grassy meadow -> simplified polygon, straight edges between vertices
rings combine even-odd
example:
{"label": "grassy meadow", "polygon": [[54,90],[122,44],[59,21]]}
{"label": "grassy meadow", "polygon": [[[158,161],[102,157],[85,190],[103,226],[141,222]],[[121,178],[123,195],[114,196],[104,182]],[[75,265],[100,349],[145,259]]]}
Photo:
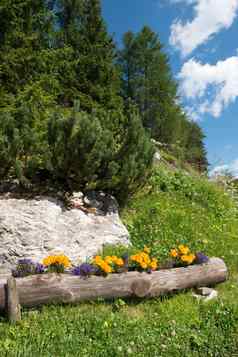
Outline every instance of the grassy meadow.
{"label": "grassy meadow", "polygon": [[144,299],[104,301],[89,302],[76,305],[52,305],[33,310],[23,310],[23,317],[21,322],[15,326],[10,326],[2,315],[0,322],[0,356],[45,357],[65,357],[69,356],[92,357],[106,356],[111,357],[137,356],[146,357],[171,357],[176,356],[185,357],[233,357],[238,356],[238,206],[222,188],[204,178],[197,175],[189,175],[182,171],[169,169],[166,165],[155,171],[147,186],[137,194],[121,212],[123,220],[130,232],[133,246],[140,249],[145,245],[150,246],[161,262],[167,259],[169,250],[179,244],[186,244],[194,251],[201,251],[210,256],[217,256],[224,259],[229,269],[229,280],[217,287],[219,298],[207,303],[196,301],[189,290],[172,296],[148,300]]}

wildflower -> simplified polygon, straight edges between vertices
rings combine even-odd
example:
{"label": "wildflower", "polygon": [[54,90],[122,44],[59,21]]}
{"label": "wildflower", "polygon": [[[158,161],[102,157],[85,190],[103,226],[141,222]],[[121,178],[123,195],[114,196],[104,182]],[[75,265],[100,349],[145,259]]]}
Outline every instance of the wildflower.
{"label": "wildflower", "polygon": [[57,264],[62,265],[65,267],[63,268],[67,268],[71,266],[71,263],[68,257],[64,255],[53,255],[46,257],[43,261],[43,265],[48,266]]}
{"label": "wildflower", "polygon": [[65,268],[69,268],[71,265],[71,263],[68,257],[64,255],[51,255],[43,259],[43,265],[47,267],[48,269],[48,271],[52,272],[63,273]]}
{"label": "wildflower", "polygon": [[142,261],[141,266],[143,269],[147,269],[148,267],[149,266],[145,263],[143,262]]}
{"label": "wildflower", "polygon": [[111,264],[115,261],[114,260],[111,256],[106,256],[105,258],[105,262],[109,264]]}
{"label": "wildflower", "polygon": [[96,270],[94,266],[90,264],[86,263],[84,263],[79,266],[75,267],[72,272],[75,275],[83,277],[88,277],[96,272]]}
{"label": "wildflower", "polygon": [[112,257],[106,257],[104,261],[101,256],[96,256],[93,260],[93,264],[94,264],[103,272],[107,274],[113,272],[113,270],[109,263],[108,263],[109,261],[112,262]]}
{"label": "wildflower", "polygon": [[152,269],[153,271],[157,269],[158,267],[157,259],[153,258],[151,263],[150,264],[151,271]]}
{"label": "wildflower", "polygon": [[44,267],[39,263],[35,263],[30,259],[19,259],[16,267],[13,271],[12,269],[12,275],[15,277],[24,277],[35,274],[40,274],[44,272]]}
{"label": "wildflower", "polygon": [[195,259],[196,258],[194,254],[189,254],[187,255],[182,255],[181,257],[181,261],[188,264],[192,264]]}
{"label": "wildflower", "polygon": [[173,258],[177,258],[178,257],[178,253],[177,249],[172,249],[170,252],[170,256]]}
{"label": "wildflower", "polygon": [[196,258],[195,260],[197,264],[203,264],[207,262],[208,262],[209,258],[201,252],[197,252],[199,253],[196,253]]}
{"label": "wildflower", "polygon": [[44,268],[43,264],[39,263],[36,263],[35,268],[35,274],[41,274],[45,272],[45,268]]}
{"label": "wildflower", "polygon": [[116,265],[120,266],[120,267],[124,265],[124,262],[122,258],[118,258],[115,263],[116,263]]}
{"label": "wildflower", "polygon": [[183,255],[187,255],[190,251],[188,247],[184,245],[179,245],[178,250],[179,248],[179,252]]}

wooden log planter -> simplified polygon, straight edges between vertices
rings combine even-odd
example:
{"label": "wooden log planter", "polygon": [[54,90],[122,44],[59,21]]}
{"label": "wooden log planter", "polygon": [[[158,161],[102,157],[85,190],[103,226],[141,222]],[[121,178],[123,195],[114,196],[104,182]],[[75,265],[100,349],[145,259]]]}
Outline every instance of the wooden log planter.
{"label": "wooden log planter", "polygon": [[67,274],[57,274],[53,273],[38,275],[33,275],[28,277],[16,279],[12,277],[8,279],[7,284],[0,284],[0,309],[8,311],[9,320],[13,322],[20,319],[19,304],[26,307],[32,307],[54,302],[73,303],[100,298],[109,299],[113,298],[134,297],[156,297],[185,289],[213,285],[223,282],[227,279],[228,273],[227,267],[222,259],[218,258],[212,258],[205,264],[156,271],[151,273],[129,272],[121,274],[112,274],[105,277],[92,276],[85,279],[75,276]]}

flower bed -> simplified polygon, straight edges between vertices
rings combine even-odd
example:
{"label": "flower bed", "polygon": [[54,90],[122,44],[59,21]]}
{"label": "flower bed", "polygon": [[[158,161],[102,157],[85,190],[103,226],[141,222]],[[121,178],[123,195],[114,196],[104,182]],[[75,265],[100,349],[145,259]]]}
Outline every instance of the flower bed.
{"label": "flower bed", "polygon": [[209,258],[201,252],[197,253],[193,253],[188,246],[180,245],[176,248],[172,248],[169,254],[170,259],[166,262],[159,264],[159,259],[152,254],[149,247],[145,246],[143,250],[135,252],[135,254],[130,254],[126,251],[120,255],[105,255],[107,256],[97,255],[78,266],[72,266],[70,259],[64,255],[51,255],[43,259],[42,263],[36,263],[29,259],[23,259],[19,260],[16,268],[12,271],[12,275],[17,278],[27,277],[25,276],[49,273],[62,273],[66,272],[80,277],[87,278],[93,275],[100,276],[106,276],[110,274],[122,273],[135,271],[148,273],[169,267],[169,268],[184,267],[196,264],[202,264],[208,262]]}
{"label": "flower bed", "polygon": [[153,255],[148,247],[132,254],[126,253],[115,255],[98,255],[78,266],[72,266],[69,258],[64,255],[54,255],[46,257],[41,263],[35,263],[27,258],[19,261],[17,267],[13,271],[13,277],[9,278],[6,285],[0,285],[0,309],[7,309],[10,321],[14,322],[20,320],[20,312],[19,305],[32,307],[53,302],[75,303],[81,301],[96,299],[100,298],[107,299],[136,296],[137,297],[154,297],[194,287],[213,285],[227,280],[227,268],[224,262],[218,258],[209,258],[201,253],[192,253],[189,248],[180,244],[177,248],[173,248],[170,252],[170,260],[159,264],[158,258]]}

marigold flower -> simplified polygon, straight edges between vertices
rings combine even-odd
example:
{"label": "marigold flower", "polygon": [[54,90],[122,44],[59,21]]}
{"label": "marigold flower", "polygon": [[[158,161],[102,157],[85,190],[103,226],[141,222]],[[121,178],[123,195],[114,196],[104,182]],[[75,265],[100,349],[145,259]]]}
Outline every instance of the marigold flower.
{"label": "marigold flower", "polygon": [[173,249],[170,251],[170,255],[173,259],[174,258],[178,257],[178,253],[177,249]]}
{"label": "marigold flower", "polygon": [[67,268],[71,266],[71,263],[68,257],[64,255],[52,255],[43,259],[43,265],[46,266],[57,265],[61,265],[65,268]]}
{"label": "marigold flower", "polygon": [[189,264],[193,263],[193,262],[195,259],[196,258],[194,254],[189,254],[187,255],[183,255],[181,256],[181,260],[185,263]]}
{"label": "marigold flower", "polygon": [[122,266],[124,265],[124,263],[123,259],[119,258],[118,258],[115,263],[117,264],[115,265]]}
{"label": "marigold flower", "polygon": [[141,266],[143,269],[147,269],[148,267],[149,266],[145,263],[143,262],[142,261]]}
{"label": "marigold flower", "polygon": [[187,255],[190,251],[188,247],[184,245],[179,245],[179,247],[178,247],[181,254],[183,255]]}
{"label": "marigold flower", "polygon": [[150,267],[152,270],[156,270],[158,266],[157,262],[156,261],[152,261],[150,265]]}
{"label": "marigold flower", "polygon": [[106,256],[105,258],[105,262],[109,264],[112,264],[114,261],[112,257],[110,256]]}

